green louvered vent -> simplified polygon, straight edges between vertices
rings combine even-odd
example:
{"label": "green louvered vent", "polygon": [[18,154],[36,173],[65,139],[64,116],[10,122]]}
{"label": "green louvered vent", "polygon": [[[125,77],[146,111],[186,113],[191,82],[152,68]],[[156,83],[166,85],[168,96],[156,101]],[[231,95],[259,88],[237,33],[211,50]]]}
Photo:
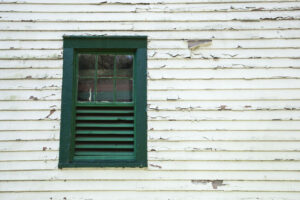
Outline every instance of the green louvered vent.
{"label": "green louvered vent", "polygon": [[134,159],[134,106],[100,106],[76,106],[76,119],[75,142],[74,160],[99,160]]}

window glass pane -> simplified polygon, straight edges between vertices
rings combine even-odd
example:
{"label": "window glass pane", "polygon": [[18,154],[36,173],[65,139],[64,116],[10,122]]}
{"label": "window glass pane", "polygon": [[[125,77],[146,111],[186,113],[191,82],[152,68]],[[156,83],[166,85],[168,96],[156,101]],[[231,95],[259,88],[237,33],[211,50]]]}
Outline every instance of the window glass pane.
{"label": "window glass pane", "polygon": [[118,55],[116,58],[116,76],[119,77],[132,77],[133,63],[133,56],[131,55]]}
{"label": "window glass pane", "polygon": [[79,79],[78,82],[78,101],[93,101],[94,99],[94,79]]}
{"label": "window glass pane", "polygon": [[93,77],[95,74],[95,55],[89,54],[80,54],[78,55],[79,69],[79,75],[80,77],[85,76]]}
{"label": "window glass pane", "polygon": [[132,80],[124,79],[117,79],[116,82],[116,101],[123,102],[131,102],[132,100]]}
{"label": "window glass pane", "polygon": [[96,101],[109,101],[109,102],[113,101],[114,93],[114,88],[113,79],[98,79],[97,88],[97,94]]}
{"label": "window glass pane", "polygon": [[98,55],[98,67],[97,71],[98,77],[113,77],[114,69],[114,60],[115,56],[113,55]]}

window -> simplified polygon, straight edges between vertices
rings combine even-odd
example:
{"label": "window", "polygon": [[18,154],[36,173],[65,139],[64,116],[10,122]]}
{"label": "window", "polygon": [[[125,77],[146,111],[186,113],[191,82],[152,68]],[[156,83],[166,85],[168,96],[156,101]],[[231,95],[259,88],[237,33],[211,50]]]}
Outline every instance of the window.
{"label": "window", "polygon": [[61,122],[60,145],[59,168],[70,167],[147,167],[147,136],[146,97],[147,91],[146,87],[147,59],[147,37],[143,36],[64,36],[63,69],[62,106]]}

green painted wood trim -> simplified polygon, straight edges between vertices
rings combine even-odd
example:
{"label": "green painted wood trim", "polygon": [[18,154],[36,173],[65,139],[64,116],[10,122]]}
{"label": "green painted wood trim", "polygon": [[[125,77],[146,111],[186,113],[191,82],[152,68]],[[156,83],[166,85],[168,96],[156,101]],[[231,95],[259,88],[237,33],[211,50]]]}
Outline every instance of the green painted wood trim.
{"label": "green painted wood trim", "polygon": [[100,38],[107,39],[124,39],[122,40],[127,39],[147,39],[147,36],[139,35],[134,36],[130,35],[125,36],[123,35],[63,35],[63,39],[65,40],[66,39],[72,38],[72,39],[76,38],[83,39],[102,39]]}
{"label": "green painted wood trim", "polygon": [[138,48],[136,52],[136,67],[134,75],[135,84],[134,85],[134,91],[136,95],[134,95],[135,109],[135,137],[136,141],[135,145],[136,159],[139,163],[139,167],[147,167],[147,48]]}
{"label": "green painted wood trim", "polygon": [[[75,155],[74,160],[78,160],[78,161],[82,160],[86,160],[101,159],[110,159],[112,158],[111,154],[110,156],[76,156]],[[132,160],[135,158],[132,156],[118,156],[118,159],[121,160]]]}
{"label": "green painted wood trim", "polygon": [[89,167],[93,167],[91,168],[98,167],[132,167],[130,168],[136,167],[136,168],[140,167],[140,163],[133,158],[132,160],[110,160],[112,159],[104,160],[98,160],[94,159],[81,161],[75,160],[71,163],[61,163],[60,167],[63,168],[70,168]]}
{"label": "green painted wood trim", "polygon": [[97,135],[97,134],[101,135],[110,134],[117,134],[115,135],[122,134],[134,134],[134,131],[129,130],[127,131],[121,130],[123,131],[92,131],[88,130],[90,131],[82,130],[78,130],[77,129],[76,134],[93,134]]}
{"label": "green painted wood trim", "polygon": [[133,138],[123,137],[113,137],[115,138],[109,137],[104,137],[106,138],[100,137],[78,137],[74,140],[79,141],[120,141],[124,142],[128,141],[129,142],[134,140]]}
{"label": "green painted wood trim", "polygon": [[[100,155],[101,156],[113,155],[118,156],[133,156],[135,155],[131,152],[101,152]],[[95,152],[91,151],[77,151],[75,156],[82,156],[86,155],[93,156],[99,156],[99,152],[93,151]]]}
{"label": "green painted wood trim", "polygon": [[126,124],[128,123],[120,124],[102,124],[98,123],[100,124],[94,123],[78,123],[77,122],[76,127],[109,127],[107,128],[114,127],[116,128],[121,127],[134,127],[134,124],[130,123]]}
{"label": "green painted wood trim", "polygon": [[[72,167],[147,167],[147,115],[146,111],[147,99],[146,95],[147,93],[146,81],[147,73],[147,36],[94,36],[64,36],[64,55],[62,103],[60,147],[59,168]],[[133,159],[126,160],[113,160],[109,159],[99,160],[95,159],[81,160],[74,159],[77,157],[73,153],[75,147],[74,143],[75,130],[74,132],[75,110],[75,106],[95,106],[95,105],[78,102],[79,103],[73,102],[77,99],[76,88],[77,86],[74,77],[76,73],[76,67],[75,54],[78,52],[90,51],[91,49],[97,52],[112,51],[118,53],[130,52],[134,53],[135,60],[134,63],[134,87],[133,91],[134,95],[134,104],[122,103],[114,106],[134,106],[135,116],[134,140],[135,138],[134,146],[135,150]],[[104,134],[109,132],[105,131],[93,131],[92,134]],[[132,134],[132,131],[122,131],[118,134]],[[97,106],[106,107],[113,105],[101,105],[97,103]],[[113,130],[111,134],[117,134]]]}
{"label": "green painted wood trim", "polygon": [[88,102],[77,102],[76,106],[77,105],[78,106],[95,107],[112,107],[110,106],[117,107],[130,107],[134,106],[134,103],[130,102],[116,102],[104,103],[98,102],[100,103]]}
{"label": "green painted wood trim", "polygon": [[76,120],[89,120],[104,121],[114,121],[119,120],[130,121],[135,119],[132,117],[120,117],[122,116],[118,117],[93,117],[83,116],[80,116],[76,117]]}
{"label": "green painted wood trim", "polygon": [[147,47],[147,37],[145,36],[73,36],[69,35],[71,36],[64,36],[64,48],[85,48],[106,49],[132,49],[143,48]]}
{"label": "green painted wood trim", "polygon": [[115,114],[113,113],[118,114],[127,114],[134,113],[134,111],[130,110],[77,110],[76,112],[80,114],[98,113],[110,113]]}
{"label": "green painted wood trim", "polygon": [[70,161],[72,151],[71,147],[72,133],[72,129],[73,123],[69,123],[72,121],[72,117],[73,113],[72,113],[74,105],[73,106],[74,98],[74,89],[73,84],[74,66],[73,68],[74,53],[72,48],[65,48],[63,54],[64,59],[63,64],[63,72],[64,76],[63,77],[62,94],[61,117],[60,140],[59,166],[60,169],[64,164],[71,162]]}
{"label": "green painted wood trim", "polygon": [[101,144],[103,145],[91,144],[84,145],[78,144],[80,145],[75,145],[76,148],[93,149],[97,148],[102,149],[130,149],[134,148],[134,145],[117,144]]}

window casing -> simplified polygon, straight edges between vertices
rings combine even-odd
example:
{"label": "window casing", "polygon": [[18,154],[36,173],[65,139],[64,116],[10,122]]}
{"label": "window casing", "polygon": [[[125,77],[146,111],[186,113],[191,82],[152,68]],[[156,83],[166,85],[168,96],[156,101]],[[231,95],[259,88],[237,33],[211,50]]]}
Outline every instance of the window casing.
{"label": "window casing", "polygon": [[143,36],[64,36],[64,49],[62,103],[60,147],[59,168],[70,167],[147,167],[147,136],[146,97],[147,91],[146,87],[147,61],[147,37]]}

